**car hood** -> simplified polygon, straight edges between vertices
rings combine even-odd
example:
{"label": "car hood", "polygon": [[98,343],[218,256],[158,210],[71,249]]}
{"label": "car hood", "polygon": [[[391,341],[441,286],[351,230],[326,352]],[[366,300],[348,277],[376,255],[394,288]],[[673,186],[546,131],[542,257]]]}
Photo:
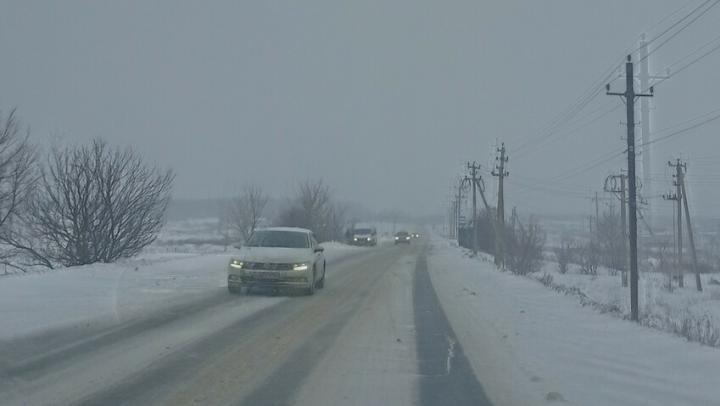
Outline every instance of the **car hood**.
{"label": "car hood", "polygon": [[374,235],[366,234],[355,234],[354,233],[353,238],[364,238],[362,239],[372,238],[373,236]]}
{"label": "car hood", "polygon": [[249,262],[285,263],[292,263],[312,261],[314,256],[310,249],[292,248],[257,247],[243,247],[238,254],[234,255],[233,259]]}

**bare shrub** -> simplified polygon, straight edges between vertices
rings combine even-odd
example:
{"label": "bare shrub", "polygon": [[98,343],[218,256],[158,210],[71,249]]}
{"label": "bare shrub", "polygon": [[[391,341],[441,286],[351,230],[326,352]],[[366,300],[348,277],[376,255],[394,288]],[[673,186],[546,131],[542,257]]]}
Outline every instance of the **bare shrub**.
{"label": "bare shrub", "polygon": [[97,139],[87,146],[54,148],[48,157],[46,166],[42,168],[39,188],[28,202],[22,225],[14,243],[15,247],[22,250],[36,263],[51,267],[57,263],[67,266],[81,265],[99,262],[113,262],[120,258],[133,256],[155,240],[158,232],[164,223],[164,217],[174,176],[171,171],[163,172],[156,168],[145,165],[140,156],[130,149],[110,148],[104,141]]}
{"label": "bare shrub", "polygon": [[600,249],[597,243],[593,241],[590,241],[581,248],[580,251],[579,260],[580,270],[582,274],[596,276],[600,262],[601,254]]}
{"label": "bare shrub", "polygon": [[245,187],[242,193],[231,202],[230,212],[229,217],[233,228],[244,242],[247,240],[257,227],[262,217],[269,198],[262,190],[259,186],[253,185]]}
{"label": "bare shrub", "polygon": [[508,230],[507,241],[507,263],[511,271],[516,274],[523,275],[534,272],[539,271],[542,265],[543,259],[543,249],[545,241],[545,234],[539,225],[535,220],[531,219],[527,224],[518,223],[515,229]]}
{"label": "bare shrub", "polygon": [[574,243],[571,241],[562,241],[560,247],[554,248],[554,253],[555,259],[558,265],[558,273],[564,274],[568,272],[569,268],[569,264],[575,261],[574,255],[575,253]]}
{"label": "bare shrub", "polygon": [[552,285],[554,279],[552,274],[547,273],[543,273],[543,274],[539,279],[539,280],[543,285],[548,287]]}

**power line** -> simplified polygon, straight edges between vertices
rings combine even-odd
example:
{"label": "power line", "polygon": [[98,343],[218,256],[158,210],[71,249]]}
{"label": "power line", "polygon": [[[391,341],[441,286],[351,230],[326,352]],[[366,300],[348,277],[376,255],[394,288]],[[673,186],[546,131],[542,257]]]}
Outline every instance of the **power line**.
{"label": "power line", "polygon": [[[599,115],[584,123],[566,131],[562,132],[556,132],[550,133],[546,136],[544,140],[548,140],[554,136],[556,136],[556,139],[561,139],[573,134],[583,129],[588,127],[617,110],[623,104],[617,103],[609,109],[604,111]],[[589,117],[600,111],[600,108],[589,113],[585,116],[583,118]],[[524,156],[526,154],[520,153],[516,153],[516,157]],[[532,151],[532,149],[525,148],[523,152]],[[576,121],[578,122],[582,121],[581,119]],[[527,143],[526,145],[531,144]]]}
{"label": "power line", "polygon": [[[641,59],[637,62],[641,62],[657,51],[683,31],[703,16],[711,9],[720,3],[720,0],[715,0],[715,1],[672,34],[659,44],[655,47],[646,55]],[[696,11],[700,9],[710,2],[710,0],[706,0],[677,22],[671,26],[671,28],[693,15]],[[670,30],[665,30],[663,33],[655,37],[652,41],[657,39],[664,34]]]}
{"label": "power line", "polygon": [[571,178],[575,176],[579,175],[617,158],[625,154],[626,150],[624,149],[620,151],[616,151],[605,154],[601,157],[597,159],[592,161],[588,164],[585,164],[566,172],[565,174],[554,179],[554,180],[559,181]]}
{"label": "power line", "polygon": [[[696,12],[703,7],[713,0],[705,0],[693,9],[683,17],[671,25],[648,41],[646,45],[649,45],[659,39],[678,25],[687,19]],[[677,13],[688,5],[690,3],[687,3],[679,9],[672,13],[671,16]],[[638,47],[633,53],[639,51],[641,47]],[[663,18],[663,20],[667,20],[670,16]]]}
{"label": "power line", "polygon": [[664,136],[657,138],[645,143],[640,144],[641,147],[654,144],[658,142],[663,141],[675,136],[686,132],[702,126],[714,121],[720,119],[720,114],[716,114],[716,115],[691,126],[673,132]]}
{"label": "power line", "polygon": [[[622,58],[620,58],[603,73],[602,77],[599,81],[595,82],[574,102],[565,110],[555,118],[539,132],[539,136],[528,141],[516,148],[516,155],[531,146],[544,141],[553,136],[559,128],[568,123],[570,119],[581,111],[601,93],[602,87],[612,76],[618,67],[618,64],[622,62]],[[720,0],[716,0],[710,5],[711,0],[705,0],[681,18],[676,21],[651,39],[645,45],[650,45],[656,41],[701,10],[703,10],[683,26],[667,38],[644,57],[640,61],[644,60],[696,21],[706,13],[713,7],[718,4]],[[655,26],[659,25],[684,9],[691,2],[689,2],[662,19]],[[640,48],[637,48],[630,53],[636,53]],[[708,8],[702,9],[709,4]]]}
{"label": "power line", "polygon": [[[665,81],[670,78],[675,76],[688,68],[692,66],[701,60],[719,50],[720,50],[720,36],[706,43],[689,54],[668,66],[668,70],[671,72],[668,75],[653,83],[652,86],[657,86]],[[672,70],[672,67],[677,65],[682,62],[706,48],[716,42],[718,42],[714,47],[687,63],[683,65],[678,69]]]}

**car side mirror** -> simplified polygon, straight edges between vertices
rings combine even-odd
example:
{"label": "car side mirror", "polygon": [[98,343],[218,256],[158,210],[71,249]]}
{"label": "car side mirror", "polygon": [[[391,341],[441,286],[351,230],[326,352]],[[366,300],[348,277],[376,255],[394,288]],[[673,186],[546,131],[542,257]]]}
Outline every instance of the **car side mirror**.
{"label": "car side mirror", "polygon": [[320,246],[316,246],[314,250],[315,253],[319,253],[324,252],[324,247]]}

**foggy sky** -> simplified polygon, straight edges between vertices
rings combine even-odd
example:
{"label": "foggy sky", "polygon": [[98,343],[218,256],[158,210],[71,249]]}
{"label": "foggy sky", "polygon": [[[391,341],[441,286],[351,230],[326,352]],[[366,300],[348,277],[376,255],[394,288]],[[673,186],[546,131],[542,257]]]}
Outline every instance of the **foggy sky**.
{"label": "foggy sky", "polygon": [[[46,145],[52,142],[83,142],[98,135],[117,145],[134,145],[150,161],[176,170],[175,197],[226,197],[248,182],[262,185],[272,196],[284,197],[299,179],[323,177],[340,199],[356,201],[374,209],[407,207],[412,214],[443,211],[451,185],[467,159],[491,164],[496,142],[505,140],[510,158],[506,201],[523,212],[591,212],[590,192],[601,189],[604,177],[622,165],[622,157],[557,183],[552,179],[623,147],[625,112],[620,109],[579,132],[555,138],[515,157],[512,149],[540,135],[542,127],[569,106],[614,62],[620,59],[646,29],[649,37],[668,25],[652,26],[685,2],[665,0],[463,1],[388,0],[228,1],[129,1],[123,2],[2,0],[0,10],[0,110],[16,106],[24,123],[31,126],[33,141]],[[715,179],[720,182],[718,124],[714,123],[659,144],[654,148],[656,189],[660,194],[669,188],[665,161],[680,154],[687,160],[692,209],[720,216]],[[720,107],[720,52],[657,87],[653,102],[654,128],[664,128]],[[651,57],[654,73],[717,35],[720,9],[713,10]],[[613,100],[603,94],[583,112],[595,111]],[[692,185],[693,174],[702,171],[702,182]],[[493,198],[493,179],[487,178],[489,196]],[[661,210],[671,211],[669,204],[660,201]],[[622,80],[613,84],[620,91]]]}

